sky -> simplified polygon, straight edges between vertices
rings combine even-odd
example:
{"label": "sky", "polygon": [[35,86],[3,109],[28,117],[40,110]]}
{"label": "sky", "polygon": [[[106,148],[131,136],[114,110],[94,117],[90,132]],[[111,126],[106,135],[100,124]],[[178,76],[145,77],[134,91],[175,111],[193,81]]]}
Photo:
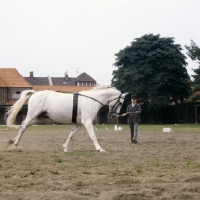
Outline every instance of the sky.
{"label": "sky", "polygon": [[[180,44],[184,50],[182,51],[186,56],[186,51],[183,45],[190,45],[191,38],[200,47],[200,0],[16,0],[0,0],[0,68],[16,68],[21,75],[27,77],[32,70],[35,77],[44,77],[48,76],[55,77],[64,77],[65,72],[68,72],[69,77],[75,77],[81,73],[85,72],[96,80],[98,84],[111,85],[112,71],[118,69],[114,65],[116,57],[115,54],[131,44],[135,38],[139,38],[146,34],[160,34],[160,37],[173,37],[176,44]],[[188,65],[187,70],[190,75],[194,74],[193,69],[198,68],[198,63],[187,58]]]}

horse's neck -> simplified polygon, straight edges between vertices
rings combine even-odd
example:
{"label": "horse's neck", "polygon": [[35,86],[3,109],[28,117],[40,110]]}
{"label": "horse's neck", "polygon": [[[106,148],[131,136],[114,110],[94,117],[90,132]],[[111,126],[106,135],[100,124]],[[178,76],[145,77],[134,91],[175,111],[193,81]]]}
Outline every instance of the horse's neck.
{"label": "horse's neck", "polygon": [[99,101],[103,104],[105,104],[109,101],[107,100],[111,100],[112,96],[113,98],[118,95],[117,92],[113,92],[106,90],[102,91],[104,90],[96,92],[95,93],[91,95],[91,96]]}

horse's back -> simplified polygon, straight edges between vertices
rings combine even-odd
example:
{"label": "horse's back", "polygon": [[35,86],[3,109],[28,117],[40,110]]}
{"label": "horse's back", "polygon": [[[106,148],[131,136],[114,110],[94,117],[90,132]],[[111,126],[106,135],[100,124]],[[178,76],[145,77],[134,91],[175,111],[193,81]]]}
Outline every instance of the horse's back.
{"label": "horse's back", "polygon": [[40,91],[33,94],[29,100],[28,107],[28,111],[29,115],[33,115],[38,114],[45,112],[47,116],[54,120],[55,121],[63,123],[71,122],[73,103],[73,96],[72,94],[68,94],[56,92],[48,90],[43,90],[45,91]]}
{"label": "horse's back", "polygon": [[60,106],[64,106],[66,104],[72,104],[72,98],[73,98],[72,94],[67,94],[53,91],[49,90],[43,90],[45,91],[40,91],[33,94],[30,99],[29,102],[29,104],[37,104],[35,105],[39,106],[41,105],[44,109],[47,106],[48,109],[51,105],[51,107]]}
{"label": "horse's back", "polygon": [[59,92],[57,92],[49,90],[44,90],[42,91],[41,91],[34,93],[30,99],[32,101],[37,101],[35,102],[41,101],[39,102],[45,101],[46,103],[49,102],[56,102],[54,103],[62,101],[72,100],[72,94],[67,94]]}

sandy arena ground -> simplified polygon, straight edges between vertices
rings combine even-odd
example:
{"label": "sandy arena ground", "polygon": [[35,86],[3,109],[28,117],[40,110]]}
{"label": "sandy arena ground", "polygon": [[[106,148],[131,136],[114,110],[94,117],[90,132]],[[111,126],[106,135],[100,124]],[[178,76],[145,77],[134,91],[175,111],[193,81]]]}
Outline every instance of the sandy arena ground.
{"label": "sandy arena ground", "polygon": [[200,199],[200,134],[195,134],[151,132],[143,132],[139,131],[138,140],[138,144],[130,144],[130,139],[129,131],[98,130],[96,133],[100,146],[108,152],[103,154],[96,151],[93,144],[85,130],[80,130],[70,144],[68,153],[63,152],[62,144],[65,142],[69,132],[63,131],[37,131],[27,130],[21,140],[18,150],[12,151],[7,141],[18,134],[16,130],[0,131],[0,200],[30,200],[34,199],[41,200],[61,200],[65,199],[76,200],[139,200],[159,199],[168,200],[176,199],[185,200],[195,200]]}

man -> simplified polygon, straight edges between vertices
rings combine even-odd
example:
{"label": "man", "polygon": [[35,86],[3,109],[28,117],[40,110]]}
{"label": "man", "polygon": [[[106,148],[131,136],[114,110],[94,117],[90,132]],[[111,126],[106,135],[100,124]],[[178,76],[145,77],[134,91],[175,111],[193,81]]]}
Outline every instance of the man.
{"label": "man", "polygon": [[128,122],[130,127],[131,137],[131,142],[136,144],[137,142],[137,135],[138,125],[140,121],[141,123],[140,115],[142,112],[141,106],[137,103],[137,97],[134,95],[132,95],[131,98],[131,103],[132,104],[128,105],[126,113],[122,114],[122,116],[128,116]]}

